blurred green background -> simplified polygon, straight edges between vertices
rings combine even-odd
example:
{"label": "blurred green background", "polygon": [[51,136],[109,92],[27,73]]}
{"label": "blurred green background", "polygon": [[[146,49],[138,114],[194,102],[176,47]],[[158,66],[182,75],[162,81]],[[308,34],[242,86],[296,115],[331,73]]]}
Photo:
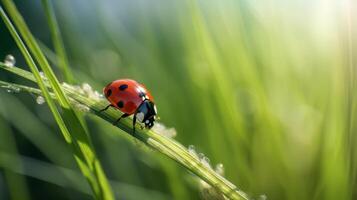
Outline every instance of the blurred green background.
{"label": "blurred green background", "polygon": [[[120,78],[131,78],[144,83],[154,95],[162,123],[177,130],[176,139],[186,146],[194,145],[197,152],[202,152],[210,158],[212,166],[222,162],[225,168],[225,176],[254,199],[263,194],[272,199],[357,199],[356,181],[357,163],[357,111],[356,46],[357,4],[351,0],[335,1],[331,0],[257,1],[246,0],[198,1],[132,0],[108,1],[80,0],[74,1],[62,0],[53,3],[72,71],[78,84],[87,83],[100,92],[107,83]],[[92,199],[88,184],[81,176],[69,148],[64,142],[57,126],[46,104],[37,105],[35,96],[25,93],[9,93],[3,88],[0,92],[0,199]],[[100,119],[90,115],[85,117],[100,160],[118,198],[127,200],[146,199],[199,199],[199,186],[193,175],[174,162],[133,142],[126,134]],[[49,29],[40,0],[14,1],[34,35],[49,49],[53,49]],[[15,55],[18,66],[28,70],[23,58],[2,21],[0,25],[0,57],[4,58],[8,54]],[[11,82],[34,85],[4,71],[0,71],[0,79]],[[63,79],[55,62],[51,64],[62,81]],[[54,56],[47,50],[48,57]]]}

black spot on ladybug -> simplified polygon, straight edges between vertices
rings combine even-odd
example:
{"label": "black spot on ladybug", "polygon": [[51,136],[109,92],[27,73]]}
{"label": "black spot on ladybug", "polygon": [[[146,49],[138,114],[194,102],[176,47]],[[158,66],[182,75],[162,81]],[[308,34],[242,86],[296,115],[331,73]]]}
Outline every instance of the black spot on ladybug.
{"label": "black spot on ladybug", "polygon": [[119,108],[123,108],[124,106],[124,102],[123,101],[119,101],[117,104],[117,105]]}
{"label": "black spot on ladybug", "polygon": [[110,89],[108,89],[106,93],[106,97],[108,97],[112,94],[112,90]]}
{"label": "black spot on ladybug", "polygon": [[127,84],[123,84],[119,86],[119,90],[122,91],[123,91],[128,88],[128,85]]}

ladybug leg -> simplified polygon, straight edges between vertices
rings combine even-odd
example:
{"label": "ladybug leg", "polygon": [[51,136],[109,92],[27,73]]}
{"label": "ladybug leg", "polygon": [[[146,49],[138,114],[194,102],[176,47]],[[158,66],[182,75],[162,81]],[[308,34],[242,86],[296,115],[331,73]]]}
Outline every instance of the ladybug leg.
{"label": "ladybug leg", "polygon": [[111,104],[110,104],[103,109],[99,110],[99,114],[100,113],[107,110],[109,107],[115,107]]}
{"label": "ladybug leg", "polygon": [[125,113],[119,117],[114,123],[113,121],[113,125],[115,125],[123,118],[125,118],[129,116],[129,114]]}
{"label": "ladybug leg", "polygon": [[136,118],[136,114],[134,114],[133,119],[133,131],[132,135],[135,136],[135,132]]}

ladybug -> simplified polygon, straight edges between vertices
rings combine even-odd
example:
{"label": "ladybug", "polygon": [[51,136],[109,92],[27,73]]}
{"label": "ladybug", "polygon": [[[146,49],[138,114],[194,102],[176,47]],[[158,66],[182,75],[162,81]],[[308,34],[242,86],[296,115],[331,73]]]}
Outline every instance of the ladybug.
{"label": "ladybug", "polygon": [[111,82],[102,90],[106,98],[110,103],[107,107],[99,111],[101,112],[107,110],[110,106],[118,109],[124,113],[113,124],[115,125],[122,119],[134,114],[133,119],[133,134],[135,134],[135,125],[137,120],[145,125],[145,129],[146,128],[150,129],[154,124],[156,118],[157,112],[156,107],[153,101],[153,97],[143,84],[138,83],[134,80],[128,79],[121,79]]}

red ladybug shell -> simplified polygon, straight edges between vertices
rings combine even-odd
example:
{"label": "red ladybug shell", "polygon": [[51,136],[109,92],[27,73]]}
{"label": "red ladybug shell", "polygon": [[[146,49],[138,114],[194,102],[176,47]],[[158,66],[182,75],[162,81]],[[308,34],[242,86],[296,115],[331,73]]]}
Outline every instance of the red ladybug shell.
{"label": "red ladybug shell", "polygon": [[103,90],[105,96],[112,105],[120,110],[125,113],[130,115],[134,113],[140,105],[145,99],[145,98],[153,102],[153,98],[150,93],[143,84],[138,83],[134,80],[128,79],[119,79],[121,80],[116,80],[107,85]]}

